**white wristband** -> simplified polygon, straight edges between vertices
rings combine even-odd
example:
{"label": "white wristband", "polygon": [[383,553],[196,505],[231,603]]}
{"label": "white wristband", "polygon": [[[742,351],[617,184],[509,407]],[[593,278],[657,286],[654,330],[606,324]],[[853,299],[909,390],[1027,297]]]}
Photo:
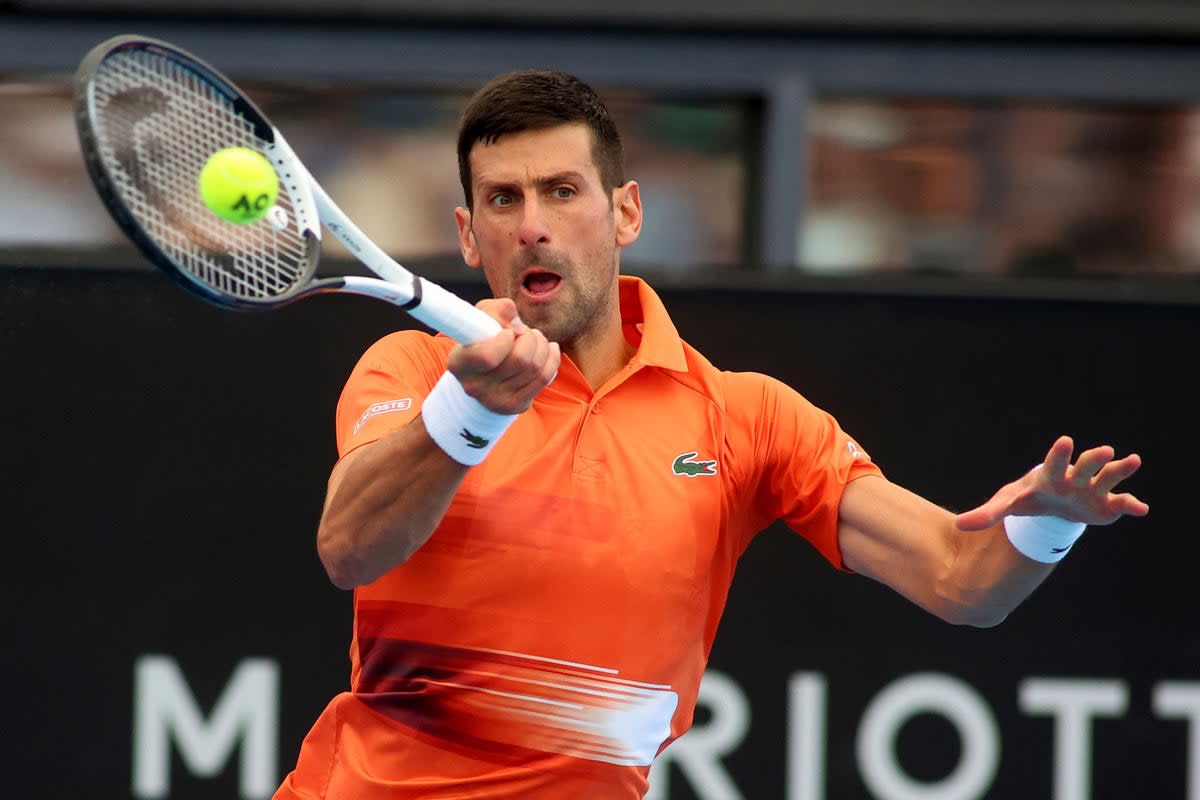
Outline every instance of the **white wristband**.
{"label": "white wristband", "polygon": [[456,377],[447,370],[424,400],[421,413],[426,430],[437,445],[458,463],[470,466],[480,463],[517,416],[494,413],[468,395]]}
{"label": "white wristband", "polygon": [[1020,552],[1031,559],[1048,564],[1060,561],[1084,532],[1086,528],[1086,523],[1075,522],[1052,516],[1010,516],[1005,517],[1003,522],[1006,533],[1013,546]]}

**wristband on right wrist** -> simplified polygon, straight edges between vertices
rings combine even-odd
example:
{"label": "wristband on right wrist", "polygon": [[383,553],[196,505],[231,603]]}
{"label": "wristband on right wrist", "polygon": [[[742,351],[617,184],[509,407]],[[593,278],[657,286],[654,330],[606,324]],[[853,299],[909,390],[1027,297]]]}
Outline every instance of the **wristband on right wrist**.
{"label": "wristband on right wrist", "polygon": [[472,466],[480,463],[517,416],[492,412],[468,394],[454,375],[447,370],[422,403],[421,414],[426,430],[435,443],[454,460],[463,465]]}
{"label": "wristband on right wrist", "polygon": [[1075,522],[1052,516],[1021,516],[1011,515],[1004,518],[1003,525],[1008,539],[1019,552],[1033,560],[1048,564],[1059,562],[1084,532],[1086,528],[1086,523]]}

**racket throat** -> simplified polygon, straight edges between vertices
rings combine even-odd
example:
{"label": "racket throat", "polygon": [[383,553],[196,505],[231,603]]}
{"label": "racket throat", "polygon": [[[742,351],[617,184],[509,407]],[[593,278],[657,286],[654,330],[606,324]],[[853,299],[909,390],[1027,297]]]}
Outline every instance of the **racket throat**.
{"label": "racket throat", "polygon": [[414,275],[409,287],[379,279],[359,276],[347,276],[319,282],[313,286],[321,291],[341,291],[366,296],[385,301],[406,311],[411,311],[419,306],[422,301],[424,293],[421,279]]}

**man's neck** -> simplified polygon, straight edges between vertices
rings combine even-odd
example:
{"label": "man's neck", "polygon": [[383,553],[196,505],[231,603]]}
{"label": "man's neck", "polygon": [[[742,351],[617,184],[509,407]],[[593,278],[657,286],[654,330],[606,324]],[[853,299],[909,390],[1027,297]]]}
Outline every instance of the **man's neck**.
{"label": "man's neck", "polygon": [[593,391],[598,390],[607,380],[626,366],[636,351],[635,347],[626,340],[622,329],[619,313],[614,320],[601,331],[598,336],[577,341],[563,351],[575,364]]}

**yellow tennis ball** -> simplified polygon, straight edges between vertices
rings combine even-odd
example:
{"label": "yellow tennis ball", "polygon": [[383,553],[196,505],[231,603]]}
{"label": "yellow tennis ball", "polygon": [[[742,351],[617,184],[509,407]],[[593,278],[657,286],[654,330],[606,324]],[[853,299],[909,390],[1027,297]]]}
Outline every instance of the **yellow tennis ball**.
{"label": "yellow tennis ball", "polygon": [[274,205],[278,195],[279,184],[276,172],[266,157],[256,150],[244,147],[233,147],[218,151],[209,158],[199,175],[199,191],[201,199],[212,212],[223,219],[237,223],[249,223],[263,218]]}

